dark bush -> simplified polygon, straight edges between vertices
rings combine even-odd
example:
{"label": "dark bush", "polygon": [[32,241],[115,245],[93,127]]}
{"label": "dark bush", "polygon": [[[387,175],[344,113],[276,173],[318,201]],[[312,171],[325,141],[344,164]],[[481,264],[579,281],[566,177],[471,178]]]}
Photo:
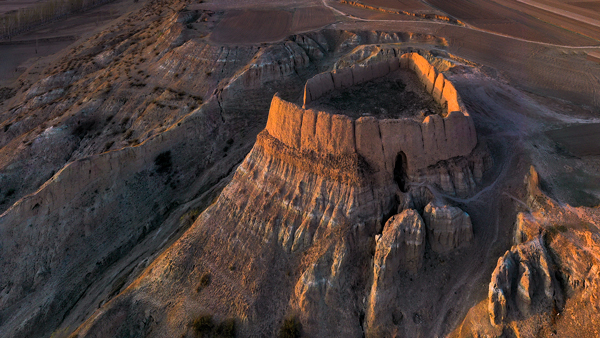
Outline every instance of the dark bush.
{"label": "dark bush", "polygon": [[159,173],[165,173],[170,171],[172,166],[171,156],[171,152],[170,151],[166,151],[162,153],[161,153],[156,157],[154,161],[156,168],[156,172]]}
{"label": "dark bush", "polygon": [[196,291],[199,292],[203,289],[209,286],[211,282],[211,277],[210,273],[204,273],[201,277],[198,285]]}
{"label": "dark bush", "polygon": [[76,137],[81,139],[85,137],[89,132],[93,130],[96,124],[96,121],[92,120],[89,120],[85,121],[79,121],[77,122],[77,126],[73,129],[72,134]]}
{"label": "dark bush", "polygon": [[235,337],[236,335],[235,331],[236,327],[236,323],[235,319],[231,318],[232,319],[227,319],[219,324],[217,326],[215,330],[215,337],[230,338]]}
{"label": "dark bush", "polygon": [[301,337],[302,325],[296,317],[290,317],[285,319],[279,332],[279,338],[297,338]]}
{"label": "dark bush", "polygon": [[212,331],[215,326],[214,324],[212,315],[208,315],[204,314],[206,315],[201,315],[194,320],[192,324],[192,326],[196,334],[201,337],[208,336]]}

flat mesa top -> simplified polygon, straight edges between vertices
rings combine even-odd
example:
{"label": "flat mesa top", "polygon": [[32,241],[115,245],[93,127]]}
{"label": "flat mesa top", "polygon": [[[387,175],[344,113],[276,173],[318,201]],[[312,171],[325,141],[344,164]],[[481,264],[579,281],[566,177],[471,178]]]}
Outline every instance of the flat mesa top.
{"label": "flat mesa top", "polygon": [[371,116],[382,119],[413,118],[421,122],[428,115],[436,114],[443,116],[442,108],[425,89],[414,72],[406,69],[399,69],[383,77],[352,86],[348,88],[336,89],[329,93],[310,103],[306,108],[337,114],[343,114],[355,119],[365,116]]}

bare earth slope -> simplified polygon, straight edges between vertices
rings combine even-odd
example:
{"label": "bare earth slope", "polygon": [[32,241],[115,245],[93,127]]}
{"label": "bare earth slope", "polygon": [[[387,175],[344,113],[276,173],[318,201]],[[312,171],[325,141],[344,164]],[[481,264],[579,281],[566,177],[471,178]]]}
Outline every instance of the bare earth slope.
{"label": "bare earth slope", "polygon": [[[311,3],[258,1],[241,4],[232,1],[194,2],[154,0],[123,17],[112,26],[74,46],[46,67],[30,67],[0,98],[0,327],[0,337],[59,336],[194,336],[193,321],[203,315],[213,315],[215,324],[232,318],[239,336],[275,336],[286,319],[296,318],[305,336],[381,336],[428,337],[481,333],[485,335],[554,333],[567,337],[583,332],[594,335],[595,322],[582,321],[596,310],[594,270],[598,256],[596,207],[600,202],[597,153],[569,153],[572,140],[564,127],[589,129],[598,124],[600,100],[600,65],[586,58],[586,52],[598,51],[597,41],[583,37],[577,41],[554,40],[543,43],[423,18],[375,22],[344,15],[340,7],[317,1]],[[468,194],[455,194],[430,181],[413,182],[411,203],[402,215],[397,184],[379,184],[361,158],[316,157],[291,150],[264,131],[273,94],[301,105],[304,84],[315,74],[358,65],[364,67],[410,52],[420,54],[454,85],[475,123],[478,145],[489,150],[494,164]],[[558,297],[553,306],[535,288],[529,295],[539,306],[524,316],[512,292],[505,313],[496,291],[490,299],[490,281],[503,266],[496,261],[508,251],[505,261],[523,262],[536,284],[549,275]],[[462,212],[468,213],[473,237],[447,253],[435,246],[431,224],[468,224]],[[522,181],[532,164],[537,170],[546,196]],[[251,24],[246,33],[255,40],[240,40],[231,18],[241,16]],[[542,229],[543,236],[513,240],[516,220],[518,229]],[[433,176],[468,160],[457,158],[426,169]],[[507,315],[494,327],[489,304]],[[286,17],[292,23],[270,22],[266,26],[261,20]],[[270,26],[281,28],[286,34],[265,33]],[[538,268],[539,257],[548,257],[547,269]],[[526,268],[513,274],[525,284]],[[392,273],[386,273],[382,262],[389,262]],[[571,255],[589,263],[582,266]]]}

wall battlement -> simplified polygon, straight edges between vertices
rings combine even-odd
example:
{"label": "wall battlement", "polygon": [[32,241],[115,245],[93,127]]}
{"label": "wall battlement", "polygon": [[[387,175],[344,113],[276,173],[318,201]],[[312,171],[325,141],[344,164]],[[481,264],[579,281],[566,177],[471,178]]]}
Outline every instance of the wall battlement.
{"label": "wall battlement", "polygon": [[[272,100],[266,129],[268,133],[289,147],[303,152],[310,151],[323,155],[336,155],[359,154],[366,160],[374,171],[393,177],[398,157],[403,152],[405,156],[406,170],[408,175],[444,160],[459,156],[468,156],[477,145],[477,137],[472,119],[466,111],[453,85],[440,74],[421,56],[415,53],[408,53],[399,58],[381,62],[365,67],[353,67],[317,75],[309,80],[305,87],[303,107],[282,99],[276,94]],[[310,103],[325,94],[338,88],[343,88],[384,76],[400,67],[413,70],[429,93],[445,108],[445,116],[429,115],[421,123],[410,118],[390,119],[377,119],[373,117],[361,117],[355,120],[345,115],[335,114],[306,108]]]}
{"label": "wall battlement", "polygon": [[423,57],[417,53],[407,53],[398,58],[394,58],[365,66],[355,65],[351,67],[318,74],[307,81],[304,88],[303,107],[306,108],[311,102],[315,101],[324,95],[338,89],[343,89],[379,78],[383,77],[400,68],[412,70],[417,76],[419,80],[425,89],[444,110],[446,115],[454,111],[461,111],[466,114],[464,106],[453,84],[449,81],[440,73]]}

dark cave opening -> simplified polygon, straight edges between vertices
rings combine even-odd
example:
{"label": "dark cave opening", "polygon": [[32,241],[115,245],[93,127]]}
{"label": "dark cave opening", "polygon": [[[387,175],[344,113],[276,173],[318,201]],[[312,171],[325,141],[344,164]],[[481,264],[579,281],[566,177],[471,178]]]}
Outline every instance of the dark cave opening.
{"label": "dark cave opening", "polygon": [[394,169],[394,179],[398,186],[402,192],[407,192],[408,190],[407,162],[407,158],[404,152],[400,151],[396,158]]}

